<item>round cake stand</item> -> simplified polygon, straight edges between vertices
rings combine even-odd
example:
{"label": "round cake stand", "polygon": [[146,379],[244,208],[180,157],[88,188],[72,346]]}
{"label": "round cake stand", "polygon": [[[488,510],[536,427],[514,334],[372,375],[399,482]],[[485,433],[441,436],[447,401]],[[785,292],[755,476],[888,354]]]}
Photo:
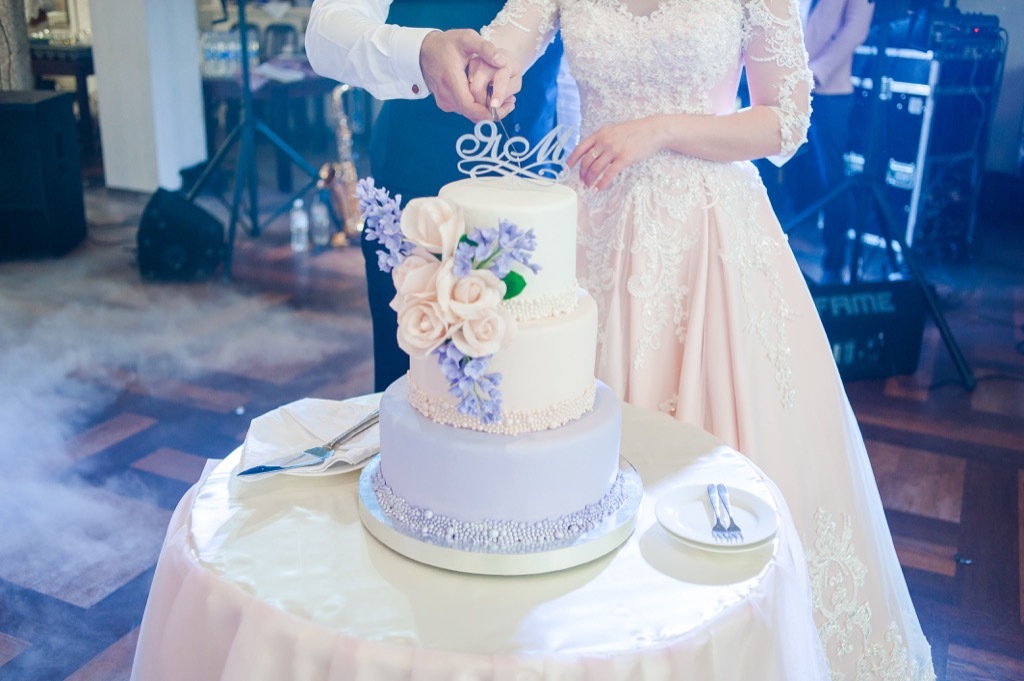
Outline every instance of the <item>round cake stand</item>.
{"label": "round cake stand", "polygon": [[372,477],[380,464],[380,454],[372,458],[361,473],[359,483],[359,514],[362,522],[369,532],[389,548],[418,562],[458,572],[489,575],[528,575],[562,570],[594,560],[614,550],[628,538],[634,529],[643,491],[641,479],[634,467],[625,458],[620,458],[620,470],[623,475],[624,502],[617,512],[609,516],[600,524],[575,539],[572,544],[551,550],[522,553],[491,553],[471,551],[429,543],[401,530],[382,512],[371,483]]}

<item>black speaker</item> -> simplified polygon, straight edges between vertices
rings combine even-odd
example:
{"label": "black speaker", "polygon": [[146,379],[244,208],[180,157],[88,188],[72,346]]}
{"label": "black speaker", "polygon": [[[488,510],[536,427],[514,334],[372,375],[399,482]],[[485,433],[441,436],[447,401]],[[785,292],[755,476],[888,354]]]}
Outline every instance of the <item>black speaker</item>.
{"label": "black speaker", "polygon": [[841,376],[848,380],[880,378],[915,373],[919,362],[925,316],[924,295],[910,278],[892,281],[864,282],[848,285],[811,286],[811,292],[830,343]]}
{"label": "black speaker", "polygon": [[191,280],[204,278],[213,274],[224,260],[227,249],[223,226],[216,218],[191,201],[183,194],[160,188],[149,199],[141,217],[137,238],[140,273],[144,278],[158,280]]}
{"label": "black speaker", "polygon": [[74,99],[72,93],[58,93],[50,91],[0,91],[0,256],[63,255],[82,242],[86,235],[86,227],[78,134],[72,106]]}

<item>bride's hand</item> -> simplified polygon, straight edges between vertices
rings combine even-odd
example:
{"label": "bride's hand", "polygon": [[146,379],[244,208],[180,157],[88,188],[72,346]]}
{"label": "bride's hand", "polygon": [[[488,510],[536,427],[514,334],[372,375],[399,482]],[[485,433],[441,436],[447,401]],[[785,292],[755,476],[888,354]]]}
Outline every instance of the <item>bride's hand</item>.
{"label": "bride's hand", "polygon": [[662,148],[661,129],[657,122],[656,116],[604,126],[580,142],[567,160],[567,164],[572,167],[579,163],[579,174],[585,186],[603,190],[613,181],[624,168],[650,157]]}
{"label": "bride's hand", "polygon": [[514,109],[515,99],[515,94],[522,88],[522,79],[520,75],[516,75],[510,67],[495,68],[485,61],[477,57],[473,57],[470,61],[467,70],[470,91],[475,101],[489,110],[496,109],[499,118],[503,118]]}

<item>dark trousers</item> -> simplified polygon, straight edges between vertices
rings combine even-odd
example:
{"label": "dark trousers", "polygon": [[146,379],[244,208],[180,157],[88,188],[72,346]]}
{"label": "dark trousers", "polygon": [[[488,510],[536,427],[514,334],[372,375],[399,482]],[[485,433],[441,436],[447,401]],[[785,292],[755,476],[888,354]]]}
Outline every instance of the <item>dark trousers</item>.
{"label": "dark trousers", "polygon": [[[368,294],[368,301],[371,315],[374,357],[374,383],[376,392],[382,392],[393,382],[405,374],[409,367],[409,357],[397,344],[397,312],[391,308],[390,304],[396,293],[391,273],[382,271],[378,265],[378,250],[381,242],[366,240],[365,232],[360,244],[363,252]],[[400,190],[391,191],[391,195],[402,194],[403,203],[407,200],[407,194]]]}
{"label": "dark trousers", "polygon": [[[846,181],[846,173],[844,155],[849,150],[851,115],[854,101],[853,94],[845,95],[814,95],[809,138],[818,170],[820,197]],[[847,231],[853,225],[856,210],[853,197],[850,192],[843,192],[822,208],[823,216],[823,239],[825,250],[823,269],[827,271],[839,271],[846,262]]]}

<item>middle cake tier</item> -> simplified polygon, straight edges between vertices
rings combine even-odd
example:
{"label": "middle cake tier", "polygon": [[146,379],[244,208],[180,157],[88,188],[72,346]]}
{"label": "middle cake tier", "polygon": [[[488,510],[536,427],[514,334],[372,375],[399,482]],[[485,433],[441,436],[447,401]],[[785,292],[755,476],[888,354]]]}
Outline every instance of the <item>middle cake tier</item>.
{"label": "middle cake tier", "polygon": [[594,299],[582,289],[577,289],[578,303],[570,312],[553,317],[519,323],[516,333],[508,347],[497,352],[489,362],[487,372],[502,374],[500,386],[502,397],[501,421],[489,425],[458,411],[456,398],[450,393],[450,384],[443,374],[435,356],[411,358],[409,374],[409,402],[423,415],[436,422],[462,428],[500,434],[512,434],[557,428],[578,418],[591,409],[594,401],[596,345],[598,312]]}

